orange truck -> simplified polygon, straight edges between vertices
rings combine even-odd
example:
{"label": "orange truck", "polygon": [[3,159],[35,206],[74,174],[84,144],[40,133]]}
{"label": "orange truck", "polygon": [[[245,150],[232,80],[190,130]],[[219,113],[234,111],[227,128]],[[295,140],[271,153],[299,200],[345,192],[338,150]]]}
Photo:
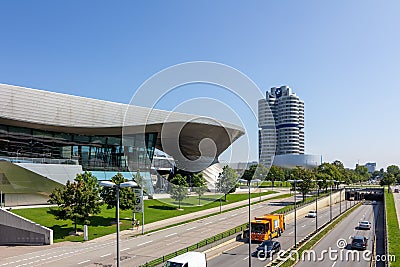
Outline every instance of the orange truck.
{"label": "orange truck", "polygon": [[251,221],[251,241],[262,241],[271,239],[275,237],[279,237],[283,233],[285,229],[285,219],[284,214],[268,214],[258,217]]}

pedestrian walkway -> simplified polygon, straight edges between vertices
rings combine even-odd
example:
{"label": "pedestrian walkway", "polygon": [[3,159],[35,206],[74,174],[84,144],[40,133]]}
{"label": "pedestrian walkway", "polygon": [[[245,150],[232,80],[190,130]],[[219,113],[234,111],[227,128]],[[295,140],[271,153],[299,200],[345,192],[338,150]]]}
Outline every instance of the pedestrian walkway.
{"label": "pedestrian walkway", "polygon": [[[399,229],[400,227],[400,193],[393,193],[393,195],[396,211],[398,223],[399,225]],[[391,188],[392,192],[394,192],[395,187],[393,185]]]}

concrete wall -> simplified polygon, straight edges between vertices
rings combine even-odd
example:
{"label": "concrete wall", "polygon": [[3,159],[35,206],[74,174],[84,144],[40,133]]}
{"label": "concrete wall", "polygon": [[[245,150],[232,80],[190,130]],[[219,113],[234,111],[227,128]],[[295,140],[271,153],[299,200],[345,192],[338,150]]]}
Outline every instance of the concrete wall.
{"label": "concrete wall", "polygon": [[53,244],[53,230],[50,229],[35,223],[15,214],[3,209],[0,209],[0,245],[48,245]]}
{"label": "concrete wall", "polygon": [[[297,218],[303,217],[307,215],[310,210],[315,210],[315,201],[303,207],[299,208],[296,210],[296,214]],[[340,191],[342,192],[338,192],[332,193],[332,205],[339,202],[341,198],[342,201],[346,200],[345,199],[345,190]],[[318,209],[326,207],[330,205],[330,199],[329,195],[326,197],[322,198],[318,200]],[[294,220],[294,214],[293,212],[285,216],[286,221]],[[343,211],[344,209],[346,207],[343,207]]]}

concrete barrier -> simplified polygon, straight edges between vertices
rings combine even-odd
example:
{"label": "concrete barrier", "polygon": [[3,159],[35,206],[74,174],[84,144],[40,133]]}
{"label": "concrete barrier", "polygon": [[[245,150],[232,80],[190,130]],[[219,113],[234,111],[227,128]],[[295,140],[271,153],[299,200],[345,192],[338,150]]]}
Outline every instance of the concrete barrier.
{"label": "concrete barrier", "polygon": [[[311,203],[302,207],[296,209],[296,214],[297,218],[303,217],[307,215],[310,210],[315,210],[315,201]],[[338,192],[332,193],[332,205],[339,202],[340,200],[343,201],[345,200],[345,190],[340,191]],[[325,197],[320,197],[322,198],[318,200],[318,209],[325,207],[330,205],[330,197],[329,195]],[[291,212],[285,216],[285,220],[287,221],[294,220],[294,212]],[[344,210],[345,206],[344,208],[343,206],[343,212]]]}
{"label": "concrete barrier", "polygon": [[53,244],[53,230],[40,225],[8,211],[0,208],[0,245],[49,245]]}

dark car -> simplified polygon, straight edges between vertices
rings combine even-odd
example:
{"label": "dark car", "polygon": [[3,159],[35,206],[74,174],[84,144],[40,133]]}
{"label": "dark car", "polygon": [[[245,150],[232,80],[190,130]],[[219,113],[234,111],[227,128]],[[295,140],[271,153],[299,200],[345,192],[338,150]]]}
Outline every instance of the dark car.
{"label": "dark car", "polygon": [[368,239],[364,236],[354,236],[351,245],[351,249],[365,250],[367,247],[367,243]]}
{"label": "dark car", "polygon": [[274,241],[269,240],[262,242],[257,248],[256,255],[265,256],[263,255],[270,256],[278,252],[281,250],[281,245],[278,241]]}

